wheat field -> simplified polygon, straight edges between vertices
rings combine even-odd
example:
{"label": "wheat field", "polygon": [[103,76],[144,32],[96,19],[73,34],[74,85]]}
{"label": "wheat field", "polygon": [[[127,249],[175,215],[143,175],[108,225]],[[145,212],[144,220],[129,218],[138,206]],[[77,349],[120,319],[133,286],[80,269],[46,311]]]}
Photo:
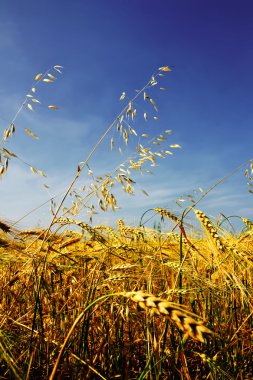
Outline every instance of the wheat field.
{"label": "wheat field", "polygon": [[[187,226],[180,225],[172,232],[167,233],[143,227],[126,226],[120,219],[117,227],[95,226],[73,219],[60,218],[54,223],[55,231],[41,230],[18,230],[1,221],[0,256],[1,260],[0,269],[1,308],[0,312],[1,332],[0,350],[1,364],[0,376],[5,379],[151,379],[252,379],[252,368],[252,310],[253,239],[251,222],[243,218],[246,228],[239,236],[232,236],[222,230],[201,211],[196,209],[195,213],[203,230],[202,234],[187,231]],[[153,210],[173,220],[174,225],[180,221],[168,210],[158,208]]]}

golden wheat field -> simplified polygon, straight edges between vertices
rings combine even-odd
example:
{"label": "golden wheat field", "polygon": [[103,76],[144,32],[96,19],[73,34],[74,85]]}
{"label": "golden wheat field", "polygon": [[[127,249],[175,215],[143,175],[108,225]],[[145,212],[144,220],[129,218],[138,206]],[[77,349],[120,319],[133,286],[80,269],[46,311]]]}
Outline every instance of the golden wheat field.
{"label": "golden wheat field", "polygon": [[93,226],[75,219],[60,218],[56,221],[52,230],[18,230],[1,221],[0,255],[1,325],[0,354],[1,360],[0,379],[215,379],[252,379],[253,314],[252,301],[253,250],[252,222],[243,218],[246,229],[237,236],[233,236],[222,229],[200,210],[194,211],[204,234],[188,230],[178,218],[165,209],[157,208],[153,211],[173,221],[174,228],[166,233],[143,227],[126,226],[123,220],[119,220],[117,227]]}

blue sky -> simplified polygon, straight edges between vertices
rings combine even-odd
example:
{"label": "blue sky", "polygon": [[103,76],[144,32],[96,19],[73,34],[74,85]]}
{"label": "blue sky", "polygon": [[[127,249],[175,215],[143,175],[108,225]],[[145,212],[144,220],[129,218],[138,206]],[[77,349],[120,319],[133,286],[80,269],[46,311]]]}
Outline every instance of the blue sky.
{"label": "blue sky", "polygon": [[[31,213],[19,222],[22,228],[39,225],[46,226],[51,217],[48,203],[30,213],[55,194],[58,203],[74,175],[78,163],[84,160],[94,145],[125,104],[118,99],[124,90],[131,99],[160,66],[173,66],[173,70],[161,79],[160,87],[166,87],[168,91],[160,91],[157,85],[152,90],[152,95],[159,109],[159,122],[154,121],[151,116],[146,123],[140,116],[132,125],[139,135],[145,131],[152,138],[170,128],[174,133],[168,136],[167,144],[180,144],[182,149],[175,150],[173,156],[159,162],[153,176],[136,177],[135,197],[129,197],[117,191],[118,203],[121,208],[117,213],[101,213],[94,218],[94,223],[101,222],[113,224],[116,219],[123,217],[128,224],[138,224],[142,214],[148,209],[154,207],[165,207],[180,215],[181,210],[175,205],[175,201],[184,194],[191,194],[200,187],[207,190],[222,177],[253,157],[252,147],[253,135],[252,89],[253,45],[252,1],[204,0],[158,0],[154,1],[144,0],[43,1],[38,3],[28,0],[2,0],[0,6],[0,122],[2,131],[8,126],[30,87],[36,74],[44,72],[55,64],[64,66],[63,75],[57,74],[56,82],[39,86],[35,96],[41,101],[41,105],[33,104],[36,111],[31,113],[26,107],[15,121],[16,131],[15,137],[8,141],[5,147],[48,175],[46,180],[32,174],[29,167],[12,158],[7,175],[1,181],[0,217],[16,221]],[[197,207],[216,218],[221,211],[226,215],[240,215],[252,219],[252,194],[248,193],[247,181],[243,174],[245,167],[215,189]],[[135,145],[141,141],[138,136],[121,155],[110,152],[110,137],[100,147],[90,162],[91,169],[98,175],[108,173],[133,154]],[[152,108],[140,99],[137,104],[138,115],[151,112]],[[28,128],[41,138],[37,141],[24,133],[24,128]],[[84,171],[76,187],[87,185],[87,175]],[[59,110],[55,111],[47,109],[48,104],[58,105]],[[49,193],[41,184],[46,182],[50,186]],[[89,220],[84,211],[78,218]],[[140,189],[145,189],[150,197],[144,196]]]}

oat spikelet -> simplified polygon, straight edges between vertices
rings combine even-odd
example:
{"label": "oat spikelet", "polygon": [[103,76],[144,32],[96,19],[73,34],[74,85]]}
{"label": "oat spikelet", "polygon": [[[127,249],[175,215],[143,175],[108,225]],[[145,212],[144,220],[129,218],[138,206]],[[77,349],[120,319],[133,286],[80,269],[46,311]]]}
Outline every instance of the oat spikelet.
{"label": "oat spikelet", "polygon": [[171,321],[175,323],[180,330],[184,333],[184,342],[189,336],[192,338],[200,342],[205,343],[205,338],[203,334],[213,334],[213,332],[205,326],[203,320],[199,320],[199,317],[185,309],[184,310],[184,306],[176,304],[160,298],[154,296],[154,295],[145,293],[141,291],[135,292],[128,292],[123,295],[128,298],[137,303],[141,308],[150,310],[153,314],[162,315],[168,317]]}
{"label": "oat spikelet", "polygon": [[218,250],[224,252],[225,250],[225,246],[223,245],[221,240],[216,230],[210,220],[205,214],[205,213],[199,210],[195,210],[195,213],[200,222],[208,234],[209,234]]}

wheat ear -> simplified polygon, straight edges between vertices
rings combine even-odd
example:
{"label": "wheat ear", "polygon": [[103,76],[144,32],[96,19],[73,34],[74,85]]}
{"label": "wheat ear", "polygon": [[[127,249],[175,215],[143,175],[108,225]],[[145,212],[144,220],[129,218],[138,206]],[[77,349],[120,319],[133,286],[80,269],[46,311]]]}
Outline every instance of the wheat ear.
{"label": "wheat ear", "polygon": [[163,208],[154,208],[154,212],[155,211],[161,215],[166,217],[177,223],[180,223],[180,219],[175,216],[175,215],[171,213],[167,210]]}
{"label": "wheat ear", "polygon": [[18,238],[20,234],[20,231],[17,229],[6,223],[5,221],[1,220],[0,221],[0,232],[2,231],[3,233],[8,234],[15,238]]}
{"label": "wheat ear", "polygon": [[241,218],[241,220],[251,229],[249,230],[253,230],[253,222],[246,218]]}
{"label": "wheat ear", "polygon": [[80,227],[84,230],[85,230],[91,235],[93,239],[103,244],[107,244],[107,240],[93,228],[89,225],[88,224],[81,221],[77,221],[73,219],[60,217],[56,221],[56,223],[63,224],[74,224]]}
{"label": "wheat ear", "polygon": [[[247,254],[242,251],[239,251],[235,248],[229,245],[230,244],[224,245],[222,242],[216,230],[211,222],[207,216],[201,211],[196,209],[195,213],[197,217],[208,234],[209,234],[219,251],[224,252],[231,252],[236,255],[244,259],[244,260],[248,260],[252,261],[252,258]],[[249,222],[248,219],[247,222]]]}
{"label": "wheat ear", "polygon": [[189,336],[195,340],[200,342],[205,343],[205,338],[203,334],[211,335],[213,333],[210,329],[206,327],[203,320],[199,320],[200,317],[183,308],[184,306],[174,303],[168,301],[154,296],[141,291],[134,292],[129,292],[122,294],[126,297],[137,303],[141,308],[150,310],[153,314],[162,315],[167,317],[176,324],[178,328],[184,333],[183,340],[186,341]]}
{"label": "wheat ear", "polygon": [[121,237],[125,238],[126,237],[125,228],[125,224],[123,220],[121,219],[120,218],[117,222],[118,228],[119,233]]}
{"label": "wheat ear", "polygon": [[93,227],[94,230],[103,230],[107,231],[108,235],[113,239],[118,242],[119,242],[119,240],[118,236],[115,232],[114,229],[108,226],[104,225],[98,225]]}
{"label": "wheat ear", "polygon": [[211,238],[218,250],[224,252],[226,247],[223,244],[216,230],[210,220],[205,214],[205,213],[199,210],[195,210],[195,213],[201,224],[204,228],[207,233]]}
{"label": "wheat ear", "polygon": [[161,208],[154,208],[154,212],[155,211],[171,220],[175,222],[178,226],[181,232],[183,239],[182,238],[183,243],[188,244],[190,248],[194,249],[196,252],[200,253],[196,248],[189,240],[187,236],[186,232],[182,223],[181,219],[177,218],[174,214],[170,213],[168,210]]}

